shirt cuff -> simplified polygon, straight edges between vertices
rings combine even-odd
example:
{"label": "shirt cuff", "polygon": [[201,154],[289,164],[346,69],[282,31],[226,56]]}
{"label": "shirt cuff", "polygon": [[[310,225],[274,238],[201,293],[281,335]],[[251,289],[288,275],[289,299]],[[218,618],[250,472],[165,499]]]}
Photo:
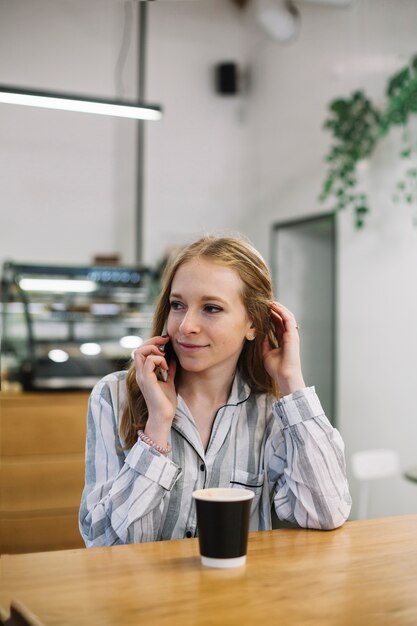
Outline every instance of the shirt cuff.
{"label": "shirt cuff", "polygon": [[125,461],[132,469],[168,490],[171,490],[183,470],[175,464],[172,460],[159,453],[153,448],[139,439],[127,456]]}
{"label": "shirt cuff", "polygon": [[325,415],[320,401],[315,391],[315,386],[303,388],[283,397],[278,401],[274,405],[275,410],[280,418],[284,427],[295,425],[305,420]]}

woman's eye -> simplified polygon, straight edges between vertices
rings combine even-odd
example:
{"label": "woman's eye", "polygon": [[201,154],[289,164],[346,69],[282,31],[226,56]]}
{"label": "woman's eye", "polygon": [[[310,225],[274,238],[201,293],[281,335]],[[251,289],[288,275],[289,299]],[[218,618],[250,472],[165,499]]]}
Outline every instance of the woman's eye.
{"label": "woman's eye", "polygon": [[177,301],[171,301],[170,304],[170,308],[173,310],[179,310],[182,308],[183,304]]}
{"label": "woman's eye", "polygon": [[221,307],[214,305],[207,305],[204,307],[204,311],[208,313],[217,313],[223,310]]}

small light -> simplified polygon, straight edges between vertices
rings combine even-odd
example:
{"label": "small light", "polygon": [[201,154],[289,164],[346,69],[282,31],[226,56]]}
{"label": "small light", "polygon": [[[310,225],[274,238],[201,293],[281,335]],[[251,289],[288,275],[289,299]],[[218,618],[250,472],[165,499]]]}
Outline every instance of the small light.
{"label": "small light", "polygon": [[79,292],[87,293],[96,290],[96,284],[95,282],[88,280],[51,279],[23,278],[19,280],[19,285],[22,290],[29,291],[46,291],[55,293],[74,292],[74,293]]}
{"label": "small light", "polygon": [[91,342],[92,343],[84,343],[80,345],[80,350],[84,355],[89,356],[95,356],[101,353],[101,347],[99,344]]}
{"label": "small light", "polygon": [[130,349],[134,349],[139,347],[143,343],[143,339],[140,337],[133,335],[129,335],[122,337],[120,340],[120,344],[123,348]]}
{"label": "small light", "polygon": [[58,363],[65,362],[69,359],[69,356],[67,352],[63,350],[59,349],[53,349],[48,352],[48,357],[53,361]]}

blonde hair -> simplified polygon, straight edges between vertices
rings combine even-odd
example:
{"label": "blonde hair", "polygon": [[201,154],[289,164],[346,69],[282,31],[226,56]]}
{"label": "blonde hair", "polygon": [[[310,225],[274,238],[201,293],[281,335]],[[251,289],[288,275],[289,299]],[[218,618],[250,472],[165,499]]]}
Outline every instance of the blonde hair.
{"label": "blonde hair", "polygon": [[[170,295],[173,279],[180,266],[193,259],[201,257],[233,269],[241,279],[243,286],[241,297],[248,315],[256,332],[255,339],[251,341],[247,340],[242,348],[237,367],[243,379],[254,393],[270,393],[278,397],[278,389],[264,368],[262,353],[262,343],[266,335],[272,345],[277,345],[275,335],[270,316],[270,308],[273,297],[271,274],[260,253],[249,243],[241,238],[206,236],[184,248],[170,261],[165,269],[162,280],[162,288],[156,305],[151,336],[162,335],[170,309]],[[132,363],[129,369],[126,380],[128,400],[123,412],[120,424],[120,435],[127,449],[132,447],[137,439],[137,430],[145,427],[148,416],[148,410],[142,394],[137,384],[134,364]]]}

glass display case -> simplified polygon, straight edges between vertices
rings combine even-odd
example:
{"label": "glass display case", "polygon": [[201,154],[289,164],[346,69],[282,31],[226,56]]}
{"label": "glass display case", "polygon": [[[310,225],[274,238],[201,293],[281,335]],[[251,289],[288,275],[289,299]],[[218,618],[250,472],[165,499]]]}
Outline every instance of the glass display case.
{"label": "glass display case", "polygon": [[6,262],[3,267],[2,280],[2,319],[1,372],[2,388],[5,382],[22,386],[24,390],[49,389],[90,389],[103,375],[127,367],[133,349],[149,336],[153,312],[153,275],[150,268],[112,266],[66,267],[39,265],[29,265]]}

